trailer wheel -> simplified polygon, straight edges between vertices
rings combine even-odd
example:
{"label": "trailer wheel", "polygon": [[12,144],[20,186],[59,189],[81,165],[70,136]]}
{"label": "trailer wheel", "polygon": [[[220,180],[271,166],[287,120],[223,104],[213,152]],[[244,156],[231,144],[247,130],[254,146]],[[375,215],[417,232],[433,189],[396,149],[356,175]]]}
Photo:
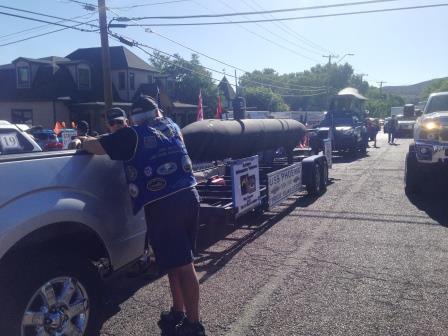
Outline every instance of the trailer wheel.
{"label": "trailer wheel", "polygon": [[322,189],[321,188],[322,183],[321,180],[321,171],[320,167],[318,163],[314,163],[312,170],[312,176],[311,181],[310,183],[306,185],[306,189],[309,195],[318,195],[320,194]]}
{"label": "trailer wheel", "polygon": [[320,189],[321,191],[325,191],[327,189],[328,179],[328,174],[329,176],[328,169],[328,163],[325,161],[324,160],[320,166],[321,174],[321,178]]}

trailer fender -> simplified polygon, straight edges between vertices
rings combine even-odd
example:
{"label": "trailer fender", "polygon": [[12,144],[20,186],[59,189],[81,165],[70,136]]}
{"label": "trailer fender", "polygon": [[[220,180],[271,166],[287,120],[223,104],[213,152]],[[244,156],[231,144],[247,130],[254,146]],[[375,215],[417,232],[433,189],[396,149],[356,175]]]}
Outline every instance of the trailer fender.
{"label": "trailer fender", "polygon": [[319,154],[317,155],[313,155],[304,159],[302,162],[302,184],[304,185],[308,185],[312,183],[313,183],[313,168],[315,164],[317,164],[321,167],[328,167],[328,164],[324,166],[326,162],[326,158],[323,154]]}

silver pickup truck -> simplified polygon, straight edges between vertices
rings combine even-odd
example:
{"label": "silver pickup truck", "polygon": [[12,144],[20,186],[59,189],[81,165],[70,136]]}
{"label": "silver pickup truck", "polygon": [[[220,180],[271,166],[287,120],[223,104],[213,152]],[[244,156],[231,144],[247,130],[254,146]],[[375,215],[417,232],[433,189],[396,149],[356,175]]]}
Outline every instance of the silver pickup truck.
{"label": "silver pickup truck", "polygon": [[[423,184],[427,184],[428,180],[438,176],[446,175],[448,171],[448,91],[431,94],[426,105],[422,116],[417,119],[414,128],[414,142],[409,147],[409,151],[406,158],[405,181],[406,192],[411,194],[420,191]],[[441,175],[436,174],[441,173]]]}
{"label": "silver pickup truck", "polygon": [[[95,156],[68,151],[54,152],[42,152],[32,139],[7,125],[0,127],[0,148],[5,149],[0,156],[0,335],[91,335],[98,315],[100,286],[102,279],[133,263],[143,255],[146,227],[143,211],[133,216],[124,174],[121,162],[113,162],[106,156]],[[28,152],[21,155],[19,149]]]}

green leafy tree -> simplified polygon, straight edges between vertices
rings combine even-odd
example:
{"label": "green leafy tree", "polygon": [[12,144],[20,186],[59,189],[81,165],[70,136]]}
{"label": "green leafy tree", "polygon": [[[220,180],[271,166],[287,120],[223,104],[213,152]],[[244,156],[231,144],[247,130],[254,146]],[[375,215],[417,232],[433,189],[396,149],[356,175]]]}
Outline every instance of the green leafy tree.
{"label": "green leafy tree", "polygon": [[212,117],[213,112],[216,108],[217,102],[217,87],[212,77],[212,73],[203,67],[200,62],[198,54],[192,54],[190,60],[186,60],[177,54],[173,57],[169,57],[159,53],[155,53],[150,59],[153,66],[159,70],[164,74],[169,75],[175,79],[175,95],[174,99],[185,103],[198,104],[199,89],[202,93],[203,105],[208,107],[207,111],[209,112],[208,117]]}
{"label": "green leafy tree", "polygon": [[370,87],[367,93],[368,100],[366,104],[366,109],[369,110],[371,117],[380,118],[385,118],[390,116],[391,107],[398,106],[404,106],[405,102],[402,97],[390,94],[380,94],[379,88],[374,87]]}
{"label": "green leafy tree", "polygon": [[287,111],[289,108],[287,104],[286,105],[281,96],[273,92],[270,88],[260,87],[250,87],[245,90],[246,103],[247,107],[253,107],[259,110],[266,110],[274,112],[279,111]]}
{"label": "green leafy tree", "polygon": [[430,85],[427,87],[423,94],[423,97],[421,98],[427,99],[431,93],[442,92],[448,91],[448,79],[441,79],[435,81]]}

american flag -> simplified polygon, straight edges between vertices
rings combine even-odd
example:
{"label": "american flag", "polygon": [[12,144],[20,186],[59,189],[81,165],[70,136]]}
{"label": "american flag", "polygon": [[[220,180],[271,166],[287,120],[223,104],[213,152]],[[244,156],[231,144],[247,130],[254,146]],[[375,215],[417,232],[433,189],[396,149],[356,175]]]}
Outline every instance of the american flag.
{"label": "american flag", "polygon": [[204,118],[203,112],[202,99],[202,94],[200,89],[199,93],[198,106],[197,117],[197,121],[203,120]]}

